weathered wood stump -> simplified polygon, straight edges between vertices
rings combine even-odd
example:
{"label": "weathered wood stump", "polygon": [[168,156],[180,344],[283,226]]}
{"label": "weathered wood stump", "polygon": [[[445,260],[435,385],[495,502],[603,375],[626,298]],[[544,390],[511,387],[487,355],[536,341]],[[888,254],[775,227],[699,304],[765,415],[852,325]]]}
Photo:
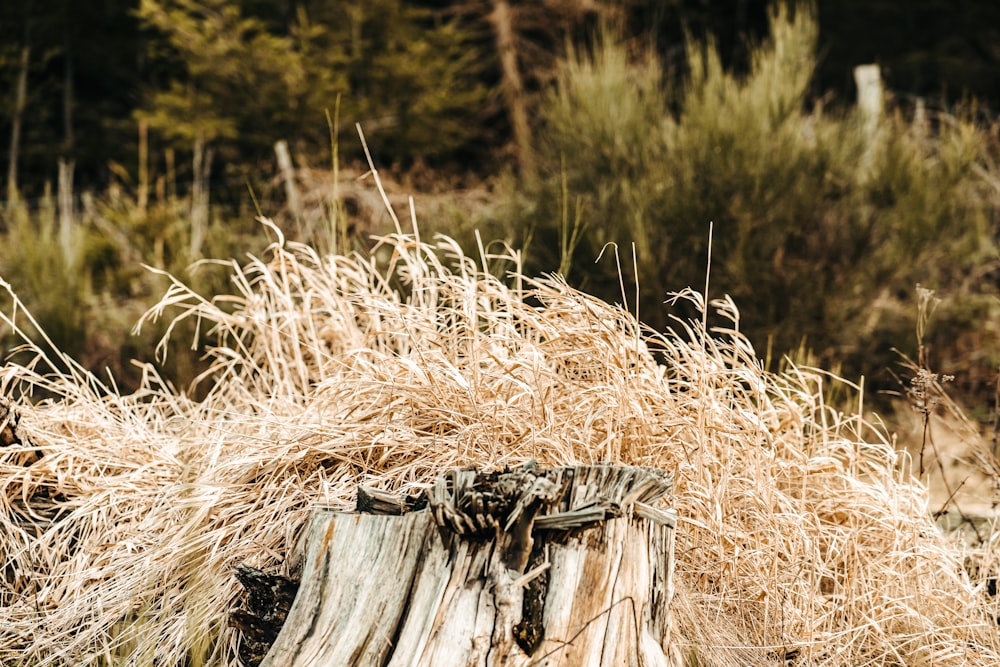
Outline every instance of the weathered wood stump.
{"label": "weathered wood stump", "polygon": [[528,468],[499,474],[460,470],[445,474],[422,498],[398,500],[384,493],[359,490],[359,510],[379,513],[343,513],[318,508],[310,518],[300,549],[304,562],[298,591],[283,627],[262,664],[268,666],[488,666],[671,665],[669,607],[672,591],[674,513],[650,505],[669,491],[671,482],[655,470],[631,467],[586,466],[548,470]]}

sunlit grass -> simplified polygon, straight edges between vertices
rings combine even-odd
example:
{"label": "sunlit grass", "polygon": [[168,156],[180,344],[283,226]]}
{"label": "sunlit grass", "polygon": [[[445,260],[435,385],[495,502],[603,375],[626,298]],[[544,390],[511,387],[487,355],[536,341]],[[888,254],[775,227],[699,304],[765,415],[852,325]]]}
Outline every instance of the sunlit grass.
{"label": "sunlit grass", "polygon": [[[699,665],[766,665],[789,657],[793,664],[879,664],[994,665],[1000,658],[993,600],[979,583],[991,575],[987,566],[970,579],[963,566],[964,551],[939,535],[927,510],[926,488],[909,477],[911,465],[876,426],[824,403],[831,375],[792,365],[780,375],[768,373],[736,326],[739,311],[729,298],[707,304],[696,291],[677,295],[697,312],[710,308],[728,326],[706,333],[697,317],[659,335],[643,328],[628,311],[572,289],[559,278],[534,278],[521,272],[518,252],[473,259],[448,237],[419,241],[417,235],[393,234],[379,240],[386,265],[360,255],[321,256],[308,246],[286,241],[266,222],[276,239],[261,259],[227,263],[233,290],[206,299],[177,279],[148,316],[197,320],[212,340],[204,401],[195,402],[159,381],[150,368],[140,392],[121,396],[67,359],[53,360],[39,347],[34,365],[7,364],[0,372],[0,385],[18,417],[16,439],[0,453],[0,545],[6,566],[0,597],[0,662],[12,665],[234,665],[237,638],[225,618],[238,602],[237,563],[291,573],[296,540],[312,505],[351,508],[357,483],[404,491],[422,488],[443,471],[464,464],[496,469],[534,460],[550,466],[600,461],[655,466],[675,477],[673,504],[679,512],[673,637],[682,656]],[[499,258],[514,270],[504,281],[482,268]],[[53,398],[36,405],[25,399],[35,386]],[[42,373],[46,366],[69,367],[71,372]]]}

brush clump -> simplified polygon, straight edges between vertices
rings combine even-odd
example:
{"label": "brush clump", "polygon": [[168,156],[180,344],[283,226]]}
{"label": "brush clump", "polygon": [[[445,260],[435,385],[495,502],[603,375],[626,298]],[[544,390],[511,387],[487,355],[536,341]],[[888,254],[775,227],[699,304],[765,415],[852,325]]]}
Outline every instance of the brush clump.
{"label": "brush clump", "polygon": [[[709,303],[690,290],[677,296],[731,324],[707,331],[703,322],[680,321],[662,334],[645,329],[628,311],[574,290],[559,278],[523,276],[519,254],[508,249],[473,260],[452,240],[397,233],[380,239],[372,255],[326,256],[281,238],[276,226],[264,222],[278,237],[265,258],[229,263],[233,293],[204,298],[173,277],[167,293],[139,324],[171,313],[173,324],[192,319],[213,339],[200,402],[160,380],[149,366],[141,390],[124,396],[56,351],[37,345],[34,363],[0,369],[5,406],[0,453],[0,663],[8,665],[236,665],[237,635],[226,623],[242,592],[233,572],[241,564],[294,575],[293,548],[312,506],[352,507],[358,483],[398,492],[416,492],[456,465],[495,469],[536,460],[544,467],[608,462],[659,467],[675,477],[673,505],[678,511],[674,650],[690,665],[992,665],[1000,663],[1000,643],[986,590],[973,585],[963,566],[965,554],[936,530],[927,510],[926,488],[911,479],[907,459],[859,415],[844,415],[824,402],[825,386],[838,379],[806,368],[768,374],[739,329],[738,310],[729,298]],[[3,320],[18,333],[28,315],[17,308]]]}

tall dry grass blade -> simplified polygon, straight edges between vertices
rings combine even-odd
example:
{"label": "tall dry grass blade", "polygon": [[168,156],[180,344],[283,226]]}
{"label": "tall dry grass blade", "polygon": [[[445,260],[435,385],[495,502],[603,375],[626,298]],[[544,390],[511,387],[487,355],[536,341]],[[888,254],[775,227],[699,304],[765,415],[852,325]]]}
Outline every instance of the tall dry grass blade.
{"label": "tall dry grass blade", "polygon": [[[237,638],[224,621],[241,594],[232,570],[239,563],[292,573],[294,544],[313,504],[349,508],[358,484],[413,492],[454,466],[567,465],[607,461],[659,467],[674,476],[678,512],[676,648],[691,665],[999,664],[1000,648],[995,627],[996,604],[979,574],[975,585],[964,569],[966,553],[940,535],[928,515],[926,489],[906,473],[905,460],[875,428],[824,403],[824,388],[837,378],[794,365],[781,375],[767,373],[740,329],[736,304],[689,291],[674,296],[716,311],[727,324],[708,332],[701,316],[662,333],[646,331],[629,311],[574,290],[558,277],[524,277],[517,252],[479,250],[475,261],[448,237],[429,242],[398,232],[379,240],[386,262],[356,254],[328,256],[278,237],[265,256],[230,266],[232,293],[205,298],[175,279],[147,318],[195,319],[210,338],[207,397],[196,403],[150,374],[139,394],[107,397],[71,389],[73,374],[54,378],[10,364],[1,371],[6,383],[18,374],[59,397],[37,405],[17,400],[20,440],[0,451],[0,663],[12,665],[234,664]],[[488,263],[513,267],[504,279],[490,273]]]}

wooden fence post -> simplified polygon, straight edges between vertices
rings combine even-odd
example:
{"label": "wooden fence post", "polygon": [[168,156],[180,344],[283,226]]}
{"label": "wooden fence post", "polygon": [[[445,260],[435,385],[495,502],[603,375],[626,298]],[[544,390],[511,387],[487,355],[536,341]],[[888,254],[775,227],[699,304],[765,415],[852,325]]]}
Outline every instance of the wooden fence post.
{"label": "wooden fence post", "polygon": [[884,95],[879,65],[874,64],[856,66],[853,71],[855,81],[857,88],[857,104],[861,115],[867,146],[862,160],[865,170],[871,170],[874,150],[878,139],[878,131],[884,111]]}
{"label": "wooden fence post", "polygon": [[300,227],[299,231],[301,235],[302,208],[300,196],[295,181],[295,172],[287,141],[281,140],[275,143],[274,148],[285,189],[288,208],[296,223]]}
{"label": "wooden fence post", "polygon": [[68,161],[61,157],[58,160],[57,203],[59,222],[59,242],[67,270],[71,274],[75,271],[80,249],[74,246],[73,230],[75,222],[74,217],[73,186],[74,161]]}
{"label": "wooden fence post", "polygon": [[203,137],[200,133],[196,138],[193,146],[192,171],[191,204],[190,208],[191,224],[189,251],[191,258],[200,257],[202,246],[206,238],[209,221],[210,183],[209,183],[213,153],[212,149],[208,147]]}

